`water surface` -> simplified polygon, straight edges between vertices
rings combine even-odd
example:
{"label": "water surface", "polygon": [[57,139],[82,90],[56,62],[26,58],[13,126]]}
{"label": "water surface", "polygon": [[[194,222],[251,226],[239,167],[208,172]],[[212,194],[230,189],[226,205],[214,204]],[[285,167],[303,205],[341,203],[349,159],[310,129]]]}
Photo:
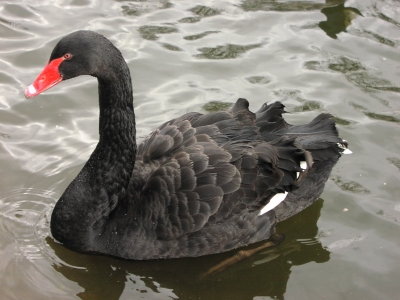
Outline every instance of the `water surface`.
{"label": "water surface", "polygon": [[[314,299],[396,299],[400,293],[400,223],[400,4],[397,0],[301,1],[247,0],[241,1],[189,1],[12,0],[0,2],[0,162],[0,299]],[[33,99],[25,100],[23,92],[45,65],[54,46],[62,36],[79,29],[94,30],[106,36],[121,50],[131,69],[134,87],[138,134],[140,140],[163,122],[191,111],[211,111],[229,107],[239,97],[248,98],[254,111],[266,101],[282,101],[290,113],[285,116],[292,123],[307,122],[321,112],[331,113],[336,119],[341,136],[350,142],[354,155],[343,157],[335,168],[320,200],[303,212],[279,225],[278,232],[285,234],[286,240],[281,246],[261,252],[218,274],[198,281],[199,274],[233,253],[190,259],[140,262],[80,254],[67,250],[52,239],[49,232],[49,220],[54,204],[88,158],[98,139],[97,81],[89,77],[82,77],[65,82]]]}

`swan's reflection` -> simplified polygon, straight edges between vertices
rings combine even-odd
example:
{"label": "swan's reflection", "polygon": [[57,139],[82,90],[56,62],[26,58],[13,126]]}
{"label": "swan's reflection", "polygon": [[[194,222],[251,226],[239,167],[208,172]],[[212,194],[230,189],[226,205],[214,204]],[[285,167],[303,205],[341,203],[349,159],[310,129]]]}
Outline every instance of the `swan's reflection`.
{"label": "swan's reflection", "polygon": [[77,283],[84,291],[76,295],[83,299],[125,299],[141,293],[144,298],[151,295],[144,293],[155,293],[149,298],[154,298],[211,299],[252,299],[256,296],[268,296],[283,299],[289,277],[293,266],[305,264],[313,261],[320,263],[328,261],[330,252],[323,247],[316,237],[318,230],[317,223],[323,203],[322,199],[317,201],[309,208],[278,225],[277,232],[285,233],[287,239],[278,247],[260,252],[249,258],[236,264],[224,271],[199,281],[199,275],[209,268],[235,253],[233,252],[197,258],[178,259],[157,261],[130,261],[101,256],[79,254],[68,250],[56,243],[50,238],[46,239],[48,243],[58,257],[63,263],[53,265],[54,269],[59,272],[69,280]]}

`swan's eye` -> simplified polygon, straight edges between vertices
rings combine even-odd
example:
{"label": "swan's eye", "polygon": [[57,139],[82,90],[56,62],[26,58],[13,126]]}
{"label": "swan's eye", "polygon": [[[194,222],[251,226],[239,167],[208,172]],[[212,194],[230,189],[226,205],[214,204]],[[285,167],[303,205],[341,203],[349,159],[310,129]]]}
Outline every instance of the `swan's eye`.
{"label": "swan's eye", "polygon": [[65,53],[63,56],[64,59],[66,60],[70,60],[72,57],[73,56],[69,53]]}

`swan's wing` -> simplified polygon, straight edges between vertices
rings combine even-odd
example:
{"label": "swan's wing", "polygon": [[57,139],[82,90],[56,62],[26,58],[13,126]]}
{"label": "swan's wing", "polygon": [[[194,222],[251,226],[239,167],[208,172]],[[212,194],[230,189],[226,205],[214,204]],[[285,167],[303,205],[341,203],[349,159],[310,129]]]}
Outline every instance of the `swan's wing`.
{"label": "swan's wing", "polygon": [[255,124],[256,116],[248,110],[248,102],[241,98],[230,112],[223,112],[205,115],[197,114],[189,114],[164,124],[138,147],[138,155],[143,163],[142,168],[147,168],[148,174],[141,191],[141,202],[146,220],[157,234],[157,238],[167,240],[177,238],[185,234],[201,230],[206,227],[219,222],[228,222],[238,215],[253,213],[257,215],[273,196],[280,192],[291,191],[297,188],[297,172],[301,172],[300,161],[304,159],[305,151],[294,144],[292,139],[284,137],[277,138],[269,143],[261,140],[259,129]]}

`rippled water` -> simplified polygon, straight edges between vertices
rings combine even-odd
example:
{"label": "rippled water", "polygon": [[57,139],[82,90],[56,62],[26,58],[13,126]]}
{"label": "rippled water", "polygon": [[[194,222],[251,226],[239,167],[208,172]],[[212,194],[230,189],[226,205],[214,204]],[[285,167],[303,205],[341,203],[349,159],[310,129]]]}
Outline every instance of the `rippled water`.
{"label": "rippled water", "polygon": [[[0,192],[0,299],[326,299],[397,299],[399,294],[400,231],[400,4],[399,0],[299,1],[249,0],[239,1],[190,1],[10,0],[0,2],[0,157],[1,169]],[[23,92],[45,65],[56,42],[66,34],[79,29],[95,30],[108,37],[123,53],[130,66],[134,86],[138,133],[141,138],[162,122],[190,111],[208,111],[226,108],[240,96],[248,99],[255,110],[266,101],[281,100],[290,112],[287,117],[291,123],[304,123],[323,111],[336,116],[341,136],[350,142],[354,155],[343,157],[335,168],[320,200],[303,212],[279,225],[278,232],[286,235],[286,241],[279,247],[259,253],[218,274],[199,280],[199,275],[232,253],[192,259],[140,262],[74,253],[57,244],[49,235],[49,223],[52,207],[69,183],[77,174],[97,143],[98,110],[96,81],[90,77],[70,80],[32,100],[24,100]]]}

